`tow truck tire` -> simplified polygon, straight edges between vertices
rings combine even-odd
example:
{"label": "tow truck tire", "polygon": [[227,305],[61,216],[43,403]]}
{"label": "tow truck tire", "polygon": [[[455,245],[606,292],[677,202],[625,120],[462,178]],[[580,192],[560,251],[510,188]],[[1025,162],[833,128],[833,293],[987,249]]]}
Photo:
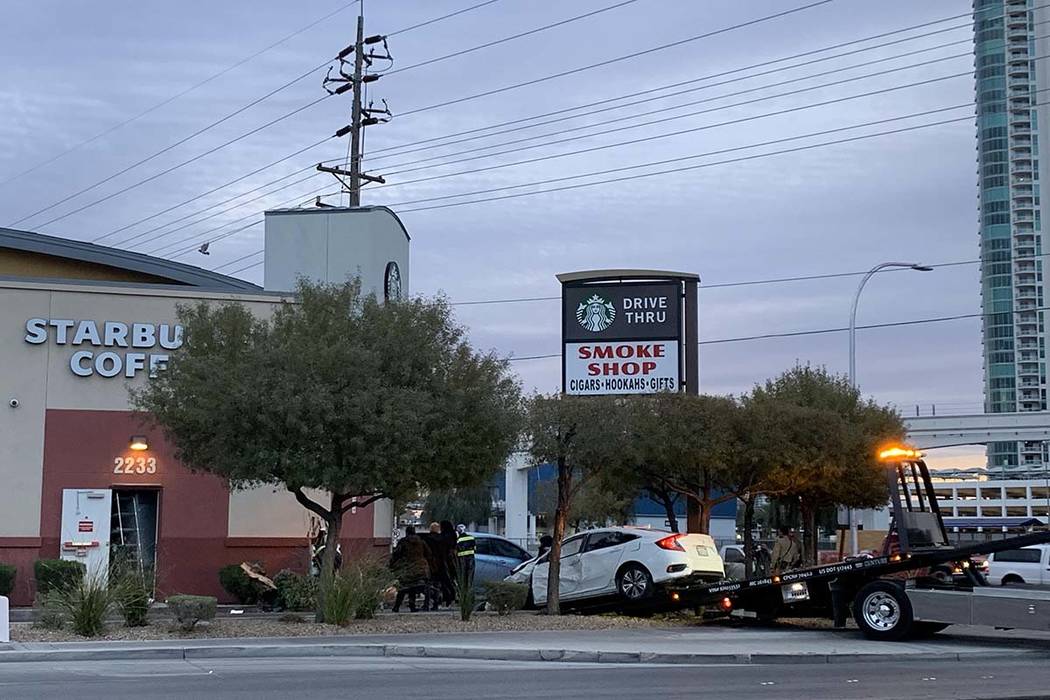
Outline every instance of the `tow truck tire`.
{"label": "tow truck tire", "polygon": [[907,638],[912,632],[914,623],[912,607],[903,587],[889,581],[879,580],[869,583],[861,588],[854,599],[853,614],[857,625],[867,638],[880,641],[897,641]]}

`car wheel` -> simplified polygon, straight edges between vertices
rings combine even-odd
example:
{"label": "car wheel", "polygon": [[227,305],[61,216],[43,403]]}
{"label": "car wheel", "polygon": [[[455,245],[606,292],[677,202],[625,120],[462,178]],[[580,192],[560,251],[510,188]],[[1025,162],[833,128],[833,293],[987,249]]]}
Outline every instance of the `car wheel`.
{"label": "car wheel", "polygon": [[1024,584],[1024,580],[1020,576],[1012,575],[1008,575],[1003,578],[1001,582],[1002,586],[1016,585],[1020,584]]}
{"label": "car wheel", "polygon": [[632,602],[644,600],[652,594],[653,588],[652,577],[645,568],[637,564],[630,564],[622,569],[617,577],[617,589],[621,597],[626,600]]}
{"label": "car wheel", "polygon": [[911,634],[913,623],[913,611],[903,587],[888,581],[878,580],[865,585],[856,595],[853,606],[854,619],[864,635],[870,639],[884,641],[895,641],[903,639]]}

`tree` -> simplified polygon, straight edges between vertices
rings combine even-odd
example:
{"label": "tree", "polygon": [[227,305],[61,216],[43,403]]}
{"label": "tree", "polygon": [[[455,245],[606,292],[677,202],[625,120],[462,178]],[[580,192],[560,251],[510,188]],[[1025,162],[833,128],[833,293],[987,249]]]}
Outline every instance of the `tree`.
{"label": "tree", "polygon": [[486,484],[430,491],[425,499],[422,519],[427,522],[439,522],[446,519],[453,523],[486,523],[492,512],[492,497],[491,488]]}
{"label": "tree", "polygon": [[[566,518],[567,522],[576,531],[590,527],[603,527],[610,521],[617,524],[624,524],[630,516],[632,507],[638,491],[627,489],[620,483],[612,483],[604,477],[604,468],[595,478],[584,480],[575,496]],[[537,484],[535,503],[536,512],[554,513],[557,506],[557,481],[546,481]]]}
{"label": "tree", "polygon": [[893,410],[864,399],[846,378],[828,373],[826,369],[797,365],[776,378],[753,390],[751,395],[754,400],[782,402],[815,412],[810,419],[798,422],[791,438],[792,454],[790,462],[771,479],[771,490],[798,498],[806,533],[804,552],[809,563],[817,559],[817,516],[820,509],[835,505],[862,508],[884,506],[889,498],[883,468],[876,458],[877,447],[882,443],[901,440],[906,433],[900,416]]}
{"label": "tree", "polygon": [[481,481],[502,467],[518,439],[520,424],[520,391],[503,360],[472,350],[444,299],[416,299],[380,304],[373,295],[362,295],[359,279],[333,286],[302,281],[294,301],[280,303],[270,319],[256,317],[242,304],[180,306],[178,313],[186,341],[167,369],[131,395],[134,407],[147,413],[175,445],[177,456],[189,469],[223,476],[233,488],[269,484],[283,486],[305,507],[326,522],[327,536],[322,565],[323,581],[331,578],[344,513],[383,498],[401,499],[419,490],[449,488]]}
{"label": "tree", "polygon": [[551,463],[557,466],[557,496],[555,509],[552,548],[549,554],[547,608],[549,614],[560,614],[559,586],[561,542],[565,534],[567,520],[580,489],[603,470],[623,459],[628,444],[622,399],[603,396],[536,395],[528,402],[527,433],[530,454],[535,463]]}
{"label": "tree", "polygon": [[[698,521],[690,524],[689,530],[709,534],[711,514],[714,507],[736,497],[725,489],[729,481],[727,472],[733,444],[731,438],[737,403],[730,397],[668,393],[632,397],[630,469],[642,479],[646,489],[657,494],[681,494],[700,510]],[[673,508],[673,501],[668,497],[664,506]]]}

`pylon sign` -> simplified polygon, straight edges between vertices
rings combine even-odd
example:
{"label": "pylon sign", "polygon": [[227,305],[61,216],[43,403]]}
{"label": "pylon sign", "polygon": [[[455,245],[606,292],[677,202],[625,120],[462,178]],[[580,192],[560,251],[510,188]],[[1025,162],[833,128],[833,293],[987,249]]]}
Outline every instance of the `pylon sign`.
{"label": "pylon sign", "polygon": [[696,276],[656,271],[626,270],[571,273],[558,276],[562,289],[563,389],[566,394],[641,394],[665,391],[695,390],[696,341],[689,347],[686,340],[691,333],[695,338]]}

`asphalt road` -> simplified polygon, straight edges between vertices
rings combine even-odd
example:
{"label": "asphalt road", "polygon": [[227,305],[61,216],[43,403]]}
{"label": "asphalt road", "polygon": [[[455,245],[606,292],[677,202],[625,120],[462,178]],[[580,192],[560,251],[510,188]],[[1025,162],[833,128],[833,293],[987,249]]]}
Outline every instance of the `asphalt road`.
{"label": "asphalt road", "polygon": [[352,697],[356,699],[563,698],[696,698],[700,697],[753,698],[1045,698],[1050,692],[1050,665],[1045,660],[923,663],[872,663],[801,665],[675,666],[491,662],[382,658],[256,659],[233,660],[74,662],[60,665],[41,662],[0,665],[0,698],[74,698],[78,700],[164,698],[183,700],[201,698],[317,698]]}

